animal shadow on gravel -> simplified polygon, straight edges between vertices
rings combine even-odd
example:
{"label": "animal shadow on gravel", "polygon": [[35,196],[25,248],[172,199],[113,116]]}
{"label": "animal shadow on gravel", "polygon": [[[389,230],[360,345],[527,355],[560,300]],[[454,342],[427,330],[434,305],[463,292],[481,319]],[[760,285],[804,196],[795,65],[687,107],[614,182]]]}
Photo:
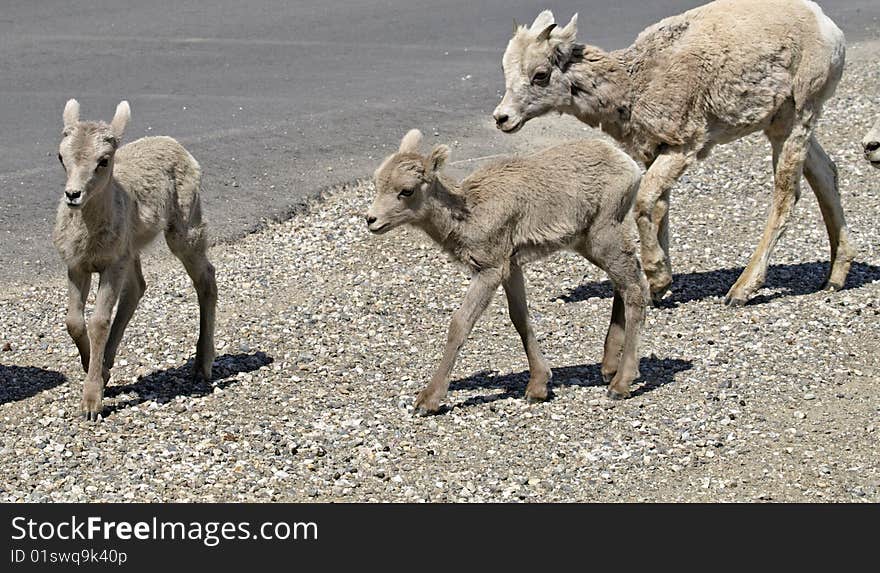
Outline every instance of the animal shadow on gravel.
{"label": "animal shadow on gravel", "polygon": [[41,392],[55,387],[67,381],[65,376],[58,372],[37,367],[29,366],[23,367],[0,364],[0,405],[29,398]]}
{"label": "animal shadow on gravel", "polygon": [[[466,378],[455,381],[450,384],[450,391],[479,388],[492,389],[503,389],[502,393],[472,397],[451,407],[452,408],[466,407],[506,399],[517,399],[524,400],[524,394],[529,378],[529,370],[499,376],[497,371],[483,371]],[[673,382],[677,373],[692,369],[692,361],[677,359],[664,359],[641,357],[639,368],[641,376],[634,382],[631,399]],[[601,364],[597,364],[559,367],[551,367],[553,376],[549,385],[551,392],[549,400],[553,399],[553,388],[561,386],[579,386],[583,387],[606,386],[601,374]]]}
{"label": "animal shadow on gravel", "polygon": [[211,394],[216,387],[225,388],[238,380],[235,375],[253,371],[272,363],[274,359],[263,352],[259,351],[251,354],[228,354],[217,357],[214,362],[212,382],[192,379],[193,361],[189,360],[186,364],[170,369],[157,371],[140,378],[134,383],[123,385],[110,385],[105,390],[105,397],[111,398],[134,393],[136,397],[128,398],[106,406],[103,413],[104,418],[115,412],[150,400],[165,403],[179,396],[199,397]]}
{"label": "animal shadow on gravel", "polygon": [[[763,294],[752,297],[746,305],[762,304],[783,297],[811,294],[821,290],[827,277],[828,262],[810,262],[806,263],[773,265],[769,267],[765,284],[758,292]],[[743,271],[743,267],[691,273],[675,274],[671,292],[659,303],[658,308],[673,308],[684,303],[715,297],[724,297],[730,287]],[[567,303],[584,301],[590,298],[612,298],[612,290],[609,280],[588,282],[556,297]],[[860,262],[853,262],[843,290],[858,288],[876,281],[880,281],[880,267]],[[778,292],[767,293],[767,289]]]}

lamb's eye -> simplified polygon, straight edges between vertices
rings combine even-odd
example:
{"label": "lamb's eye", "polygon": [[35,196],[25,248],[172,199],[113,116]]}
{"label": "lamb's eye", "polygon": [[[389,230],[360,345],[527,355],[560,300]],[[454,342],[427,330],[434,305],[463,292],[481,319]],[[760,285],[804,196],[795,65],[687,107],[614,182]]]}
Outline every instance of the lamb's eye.
{"label": "lamb's eye", "polygon": [[105,156],[101,158],[100,158],[97,164],[98,168],[106,168],[109,162],[109,158]]}
{"label": "lamb's eye", "polygon": [[405,188],[407,189],[403,189],[399,192],[399,196],[401,196],[408,197],[413,195],[415,191],[415,188]]}
{"label": "lamb's eye", "polygon": [[64,166],[64,161],[62,155],[59,153],[57,157],[58,157],[59,162]]}
{"label": "lamb's eye", "polygon": [[545,86],[548,84],[550,77],[550,72],[546,71],[537,71],[532,78],[532,82],[534,85]]}

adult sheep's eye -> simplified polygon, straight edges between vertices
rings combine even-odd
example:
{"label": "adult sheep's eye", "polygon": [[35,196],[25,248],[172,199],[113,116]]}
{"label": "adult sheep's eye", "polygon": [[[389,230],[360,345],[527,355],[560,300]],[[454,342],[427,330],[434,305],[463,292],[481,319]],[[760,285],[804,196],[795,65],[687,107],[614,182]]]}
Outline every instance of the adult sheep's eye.
{"label": "adult sheep's eye", "polygon": [[550,73],[546,71],[540,71],[536,72],[532,79],[532,83],[536,85],[542,86],[546,86],[548,84],[550,77]]}
{"label": "adult sheep's eye", "polygon": [[403,189],[399,192],[399,196],[401,196],[408,197],[413,195],[415,191],[415,188],[406,188],[408,189]]}
{"label": "adult sheep's eye", "polygon": [[109,158],[107,157],[103,157],[98,161],[97,166],[100,168],[108,167],[107,166],[109,162]]}

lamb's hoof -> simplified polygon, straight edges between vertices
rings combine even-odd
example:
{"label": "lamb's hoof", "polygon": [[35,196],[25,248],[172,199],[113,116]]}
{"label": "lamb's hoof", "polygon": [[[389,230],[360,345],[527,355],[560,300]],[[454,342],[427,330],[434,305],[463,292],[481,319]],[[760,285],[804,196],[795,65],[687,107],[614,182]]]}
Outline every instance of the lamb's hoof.
{"label": "lamb's hoof", "polygon": [[823,290],[828,291],[834,292],[842,290],[844,285],[837,282],[829,281],[823,286]]}
{"label": "lamb's hoof", "polygon": [[422,406],[415,406],[413,413],[413,417],[425,417],[437,415],[442,412],[442,408],[432,409]]}
{"label": "lamb's hoof", "polygon": [[437,398],[430,395],[427,390],[423,390],[416,399],[414,406],[413,416],[420,417],[428,416],[437,414],[441,412],[440,400]]}
{"label": "lamb's hoof", "polygon": [[82,403],[82,410],[84,419],[91,422],[97,422],[102,419],[101,415],[103,411],[102,398],[93,399],[95,398],[85,398],[84,396]]}
{"label": "lamb's hoof", "polygon": [[606,393],[607,397],[611,399],[616,401],[625,399],[630,397],[630,391],[627,390],[625,393],[620,392],[612,388],[609,388]]}
{"label": "lamb's hoof", "polygon": [[201,368],[194,368],[192,372],[192,377],[195,382],[199,383],[203,382],[210,383],[212,379],[212,370],[209,366],[207,369]]}

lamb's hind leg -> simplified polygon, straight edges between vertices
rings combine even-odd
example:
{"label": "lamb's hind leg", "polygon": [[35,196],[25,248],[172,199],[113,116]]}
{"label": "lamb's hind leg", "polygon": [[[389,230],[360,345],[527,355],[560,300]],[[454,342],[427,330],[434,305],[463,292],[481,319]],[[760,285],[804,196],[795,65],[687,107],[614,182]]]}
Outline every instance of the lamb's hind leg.
{"label": "lamb's hind leg", "polygon": [[609,383],[618,371],[625,338],[626,319],[625,318],[625,306],[622,298],[619,292],[615,289],[613,298],[611,318],[608,330],[605,337],[604,348],[601,371],[605,383]]}
{"label": "lamb's hind leg", "polygon": [[634,247],[627,239],[629,230],[622,225],[614,225],[604,230],[595,230],[586,244],[590,247],[583,250],[584,255],[607,273],[616,290],[612,310],[612,317],[606,337],[602,368],[603,376],[610,376],[608,396],[617,399],[629,396],[631,383],[640,376],[638,348],[640,334],[650,294],[650,290]]}
{"label": "lamb's hind leg", "polygon": [[217,298],[217,290],[214,267],[207,258],[205,241],[201,229],[185,233],[166,232],[166,240],[170,249],[183,264],[192,281],[198,296],[200,315],[200,329],[194,365],[194,376],[210,381],[212,374],[212,367],[215,356],[214,339],[215,317]]}
{"label": "lamb's hind leg", "polygon": [[547,400],[548,395],[548,383],[552,375],[551,371],[539,348],[535,334],[529,319],[524,279],[522,270],[518,265],[512,264],[510,270],[510,274],[503,284],[507,299],[510,318],[520,337],[528,358],[530,373],[530,379],[525,393],[527,401],[531,402]]}
{"label": "lamb's hind leg", "polygon": [[800,181],[812,133],[812,114],[801,111],[801,117],[795,118],[791,129],[785,135],[768,132],[774,155],[775,179],[770,212],[763,236],[747,266],[726,296],[725,303],[731,306],[742,306],[754,292],[764,284],[770,257],[775,246],[787,227],[793,208],[800,196]]}
{"label": "lamb's hind leg", "polygon": [[110,332],[104,356],[104,365],[108,372],[113,366],[115,362],[115,357],[124,332],[142,297],[146,287],[142,272],[140,256],[134,258],[134,260],[122,291],[114,320]]}
{"label": "lamb's hind leg", "polygon": [[804,174],[817,199],[829,237],[831,252],[831,259],[828,279],[824,288],[831,290],[839,290],[843,287],[855,254],[855,248],[850,244],[839,193],[837,168],[814,137],[810,141],[810,146],[804,165]]}

